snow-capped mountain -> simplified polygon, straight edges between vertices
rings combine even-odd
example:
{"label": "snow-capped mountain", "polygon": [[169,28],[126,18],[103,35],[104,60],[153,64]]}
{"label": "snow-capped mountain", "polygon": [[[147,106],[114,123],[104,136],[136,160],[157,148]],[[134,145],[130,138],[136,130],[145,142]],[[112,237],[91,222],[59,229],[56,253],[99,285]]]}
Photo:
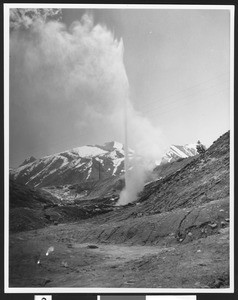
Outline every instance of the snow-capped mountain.
{"label": "snow-capped mountain", "polygon": [[[17,168],[10,171],[10,178],[15,180],[20,183],[35,187],[65,186],[92,181],[96,181],[124,174],[124,153],[123,144],[114,141],[106,143],[103,145],[90,145],[78,147],[71,150],[66,151],[51,155],[38,159],[31,157],[27,159]],[[162,157],[161,164],[172,162],[181,158],[197,155],[196,144],[188,144],[184,146],[178,146],[172,145],[167,153]],[[133,150],[129,149],[129,158],[133,158]],[[72,193],[67,188],[67,192]]]}
{"label": "snow-capped mountain", "polygon": [[[74,149],[43,157],[43,158],[35,160],[25,160],[21,166],[15,169],[11,170],[10,175],[12,178],[19,182],[30,186],[39,187],[63,185],[72,184],[86,181],[97,180],[123,174],[124,170],[124,152],[123,145],[117,142],[109,142],[101,146],[99,145],[90,145],[79,147]],[[134,151],[131,150],[129,152],[131,156]]]}
{"label": "snow-capped mountain", "polygon": [[185,158],[193,156],[198,154],[197,150],[196,148],[197,144],[186,144],[185,146],[173,145],[171,145],[169,149],[163,157],[161,161],[161,164],[168,163],[170,163],[177,160],[181,158]]}

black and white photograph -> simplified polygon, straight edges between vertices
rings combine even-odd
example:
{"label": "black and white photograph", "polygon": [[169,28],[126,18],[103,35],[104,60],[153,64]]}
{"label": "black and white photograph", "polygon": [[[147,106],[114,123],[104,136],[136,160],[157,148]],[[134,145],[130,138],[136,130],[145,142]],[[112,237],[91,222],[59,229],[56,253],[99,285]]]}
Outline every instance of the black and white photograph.
{"label": "black and white photograph", "polygon": [[230,5],[171,5],[5,4],[4,9],[4,60],[5,92],[4,96],[5,166],[5,290],[9,292],[75,292],[79,293],[116,292],[165,292],[169,291],[227,293],[234,291],[233,223],[234,195],[233,165],[234,43],[234,7]]}

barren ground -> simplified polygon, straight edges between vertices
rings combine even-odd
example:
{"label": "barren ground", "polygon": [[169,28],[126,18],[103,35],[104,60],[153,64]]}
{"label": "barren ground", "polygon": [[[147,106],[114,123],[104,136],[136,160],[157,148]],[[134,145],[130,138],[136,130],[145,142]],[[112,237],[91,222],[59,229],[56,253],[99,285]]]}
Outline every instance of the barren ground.
{"label": "barren ground", "polygon": [[[209,203],[198,209],[185,210],[181,209],[174,212],[132,219],[124,216],[124,220],[110,219],[110,213],[85,221],[69,224],[61,224],[40,229],[10,234],[10,287],[113,287],[164,288],[224,288],[229,287],[229,236],[228,203],[227,199]],[[46,256],[47,249],[53,245],[55,250]],[[107,215],[109,219],[104,222]],[[162,232],[162,228],[167,228]]]}

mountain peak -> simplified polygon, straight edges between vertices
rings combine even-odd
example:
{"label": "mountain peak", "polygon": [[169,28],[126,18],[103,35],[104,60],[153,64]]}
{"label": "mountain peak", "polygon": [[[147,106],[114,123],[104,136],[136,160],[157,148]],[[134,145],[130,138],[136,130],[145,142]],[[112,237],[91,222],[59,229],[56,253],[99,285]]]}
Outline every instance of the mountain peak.
{"label": "mountain peak", "polygon": [[110,141],[112,142],[107,142],[102,145],[95,145],[95,146],[100,148],[106,151],[112,151],[116,149],[119,150],[123,150],[123,144],[120,143],[116,141]]}
{"label": "mountain peak", "polygon": [[197,154],[198,154],[196,147],[198,145],[195,143],[193,144],[187,144],[183,146],[177,145],[171,145],[169,149],[165,155],[163,157],[161,162],[162,164],[172,162],[180,158],[185,158],[193,156]]}
{"label": "mountain peak", "polygon": [[22,163],[18,166],[20,167],[33,162],[37,160],[36,159],[34,156],[30,156],[30,157],[24,160],[23,163]]}
{"label": "mountain peak", "polygon": [[93,157],[105,154],[108,151],[106,151],[98,146],[88,145],[84,146],[82,146],[75,148],[67,152],[71,152],[78,155],[80,157]]}
{"label": "mountain peak", "polygon": [[124,170],[124,154],[123,145],[117,141],[108,142],[103,145],[87,145],[74,148],[66,151],[43,157],[37,161],[32,159],[24,161],[27,164],[11,171],[11,178],[23,184],[40,187],[73,184],[80,182],[90,181],[96,181],[110,177],[123,174]]}

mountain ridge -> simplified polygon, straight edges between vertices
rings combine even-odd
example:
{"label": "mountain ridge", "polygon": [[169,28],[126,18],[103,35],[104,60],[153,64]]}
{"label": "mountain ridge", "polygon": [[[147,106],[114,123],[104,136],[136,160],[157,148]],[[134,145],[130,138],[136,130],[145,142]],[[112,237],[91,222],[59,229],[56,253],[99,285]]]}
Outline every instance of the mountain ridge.
{"label": "mountain ridge", "polygon": [[[102,145],[87,145],[73,148],[73,149],[64,151],[37,159],[32,156],[24,160],[24,162],[17,168],[10,170],[10,178],[15,180],[20,183],[35,187],[41,187],[72,184],[88,181],[95,181],[107,178],[111,176],[120,176],[124,174],[124,145],[116,141],[110,141],[112,142],[107,142]],[[185,146],[171,145],[170,150],[162,157],[161,164],[162,164],[193,156],[197,154],[196,148],[196,144],[186,144]],[[132,158],[134,151],[129,148],[129,158]]]}
{"label": "mountain ridge", "polygon": [[36,187],[40,187],[53,185],[72,184],[89,180],[98,180],[112,176],[121,175],[124,171],[124,152],[123,145],[117,142],[109,142],[99,147],[98,145],[90,145],[74,148],[70,150],[61,152],[32,161],[26,160],[25,161],[30,161],[26,164],[23,164],[19,167],[10,171],[10,177],[20,183]]}

